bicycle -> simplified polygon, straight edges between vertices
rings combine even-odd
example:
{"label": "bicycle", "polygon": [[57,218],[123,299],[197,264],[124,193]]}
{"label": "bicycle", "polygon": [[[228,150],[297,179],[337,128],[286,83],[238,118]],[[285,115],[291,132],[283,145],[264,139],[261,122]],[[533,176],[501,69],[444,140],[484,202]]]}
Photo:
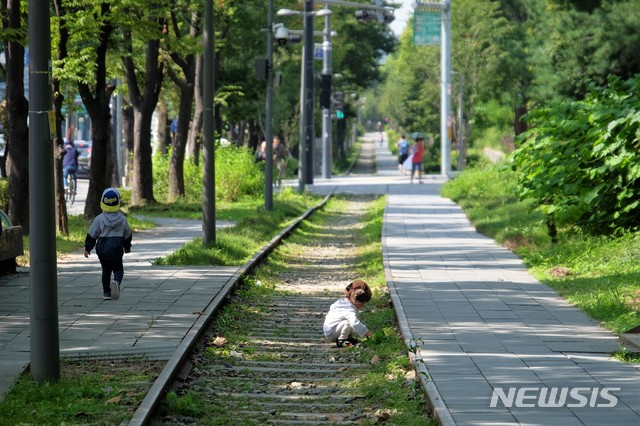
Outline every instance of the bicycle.
{"label": "bicycle", "polygon": [[65,193],[65,199],[67,203],[71,205],[74,203],[76,194],[76,182],[71,173],[69,173],[67,177],[67,187]]}

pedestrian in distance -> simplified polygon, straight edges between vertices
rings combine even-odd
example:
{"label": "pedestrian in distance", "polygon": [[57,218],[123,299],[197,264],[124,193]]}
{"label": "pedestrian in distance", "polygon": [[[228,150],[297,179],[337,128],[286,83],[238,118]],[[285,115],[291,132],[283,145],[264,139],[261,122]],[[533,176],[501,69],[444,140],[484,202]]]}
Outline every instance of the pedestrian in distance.
{"label": "pedestrian in distance", "polygon": [[64,145],[65,153],[62,164],[63,168],[63,184],[65,191],[65,193],[68,188],[68,176],[71,175],[73,180],[77,183],[78,158],[80,154],[72,140],[67,140]]}
{"label": "pedestrian in distance", "polygon": [[361,280],[355,280],[344,289],[345,297],[338,300],[331,305],[330,309],[325,318],[323,328],[325,339],[329,342],[335,342],[337,347],[350,347],[358,344],[359,342],[353,335],[354,331],[362,337],[371,337],[373,333],[358,319],[358,311],[371,299],[372,293],[367,283]]}
{"label": "pedestrian in distance", "polygon": [[398,162],[398,168],[402,176],[406,175],[402,164],[406,161],[409,155],[409,150],[410,146],[405,134],[402,134],[400,139],[396,145],[399,151]]}
{"label": "pedestrian in distance", "polygon": [[276,135],[273,139],[273,157],[278,173],[276,178],[276,182],[277,186],[281,186],[281,183],[286,171],[286,163],[289,156],[289,153],[285,145],[281,142],[279,137]]}
{"label": "pedestrian in distance", "polygon": [[255,158],[255,162],[257,163],[262,161],[266,161],[266,141],[262,140],[256,151]]}
{"label": "pedestrian in distance", "polygon": [[108,188],[103,191],[100,204],[102,211],[93,221],[85,238],[84,248],[84,255],[87,259],[94,247],[102,268],[102,275],[101,279],[103,290],[103,300],[117,300],[120,295],[120,288],[124,274],[123,259],[124,253],[130,253],[132,242],[132,231],[123,213],[119,211],[121,198],[117,188]]}
{"label": "pedestrian in distance", "polygon": [[411,183],[413,183],[414,174],[417,172],[418,176],[418,183],[422,183],[422,176],[424,148],[424,136],[418,136],[414,145],[412,149],[412,160],[411,179]]}

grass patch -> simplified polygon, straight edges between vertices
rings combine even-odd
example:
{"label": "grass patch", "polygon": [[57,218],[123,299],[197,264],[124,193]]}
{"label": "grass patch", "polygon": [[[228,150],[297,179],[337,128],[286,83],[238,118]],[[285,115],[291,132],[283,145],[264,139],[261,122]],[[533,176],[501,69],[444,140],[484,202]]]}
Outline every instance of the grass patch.
{"label": "grass patch", "polygon": [[9,425],[40,424],[120,424],[129,420],[163,367],[164,363],[141,360],[79,362],[62,360],[60,368],[61,378],[56,382],[35,383],[28,374],[23,375],[5,396],[4,400],[0,403],[0,418],[3,424]]}
{"label": "grass patch", "polygon": [[462,206],[469,219],[481,233],[491,237],[520,256],[535,278],[553,288],[562,296],[583,310],[609,330],[619,334],[640,324],[640,264],[636,261],[640,255],[640,233],[630,233],[620,236],[596,236],[587,234],[574,227],[559,228],[558,242],[554,244],[547,235],[543,214],[529,201],[520,201],[514,196],[515,178],[510,170],[502,170],[497,166],[486,166],[478,168],[469,169],[455,179],[446,183],[442,190],[443,196],[451,198]]}
{"label": "grass patch", "polygon": [[198,238],[186,244],[180,249],[167,257],[157,260],[155,264],[166,265],[216,265],[225,266],[240,265],[246,262],[270,240],[309,208],[319,203],[320,197],[312,195],[302,195],[288,188],[274,197],[274,205],[272,211],[265,211],[261,200],[245,201],[236,205],[231,203],[223,216],[236,222],[234,227],[217,230],[215,243],[207,247],[203,246],[202,239]]}

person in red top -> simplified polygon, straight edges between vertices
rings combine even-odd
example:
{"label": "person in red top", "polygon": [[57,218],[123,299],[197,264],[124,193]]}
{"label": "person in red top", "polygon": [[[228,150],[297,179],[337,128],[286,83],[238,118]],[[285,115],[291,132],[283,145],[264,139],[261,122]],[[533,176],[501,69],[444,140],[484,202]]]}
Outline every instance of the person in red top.
{"label": "person in red top", "polygon": [[413,155],[412,160],[411,179],[411,183],[413,183],[413,178],[416,171],[418,172],[418,183],[422,183],[422,165],[424,153],[424,137],[418,136],[414,145],[412,149]]}

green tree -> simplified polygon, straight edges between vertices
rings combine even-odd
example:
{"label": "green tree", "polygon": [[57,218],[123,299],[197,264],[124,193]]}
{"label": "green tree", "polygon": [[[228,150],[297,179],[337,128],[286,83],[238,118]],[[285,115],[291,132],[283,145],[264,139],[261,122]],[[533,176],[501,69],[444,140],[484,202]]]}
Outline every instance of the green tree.
{"label": "green tree", "polygon": [[151,133],[151,122],[153,113],[157,104],[162,86],[165,64],[161,51],[161,43],[168,29],[165,4],[161,1],[151,4],[145,1],[133,0],[123,7],[127,13],[122,15],[131,17],[122,23],[124,53],[122,59],[124,67],[130,102],[133,109],[134,125],[134,147],[132,205],[138,205],[155,202],[153,187]]}
{"label": "green tree", "polygon": [[192,115],[192,111],[195,94],[195,82],[197,57],[200,49],[196,43],[200,34],[201,23],[202,19],[199,13],[201,6],[200,2],[175,2],[172,8],[170,20],[172,30],[169,40],[169,54],[174,64],[169,63],[166,69],[170,78],[177,87],[180,95],[178,114],[178,122],[175,136],[172,141],[171,157],[169,175],[169,196],[172,200],[185,195],[184,168],[185,154]]}

